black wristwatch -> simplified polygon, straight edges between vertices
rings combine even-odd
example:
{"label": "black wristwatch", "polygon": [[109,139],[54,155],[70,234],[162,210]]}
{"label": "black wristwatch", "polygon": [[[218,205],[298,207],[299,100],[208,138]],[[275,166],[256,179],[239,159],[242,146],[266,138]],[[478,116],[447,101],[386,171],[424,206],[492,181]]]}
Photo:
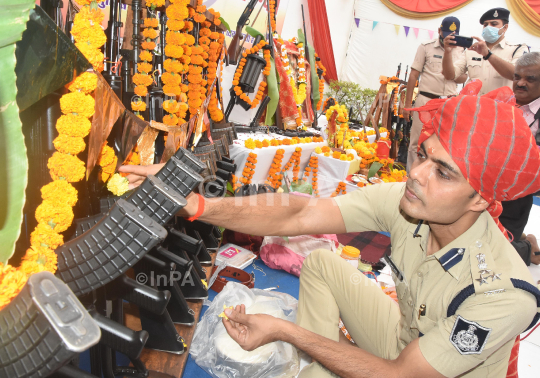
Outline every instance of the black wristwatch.
{"label": "black wristwatch", "polygon": [[492,53],[491,50],[488,50],[488,54],[482,58],[485,60],[487,60],[491,57]]}

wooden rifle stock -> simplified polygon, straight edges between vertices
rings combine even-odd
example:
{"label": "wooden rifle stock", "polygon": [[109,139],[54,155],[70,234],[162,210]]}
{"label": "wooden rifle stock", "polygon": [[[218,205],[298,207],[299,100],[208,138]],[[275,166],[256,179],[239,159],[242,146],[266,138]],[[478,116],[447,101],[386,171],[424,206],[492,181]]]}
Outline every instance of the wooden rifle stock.
{"label": "wooden rifle stock", "polygon": [[239,55],[239,41],[242,37],[243,27],[248,24],[249,18],[251,15],[258,0],[250,0],[244,11],[240,17],[238,21],[235,34],[232,40],[228,50],[229,59],[230,63],[234,65],[237,64],[237,60]]}

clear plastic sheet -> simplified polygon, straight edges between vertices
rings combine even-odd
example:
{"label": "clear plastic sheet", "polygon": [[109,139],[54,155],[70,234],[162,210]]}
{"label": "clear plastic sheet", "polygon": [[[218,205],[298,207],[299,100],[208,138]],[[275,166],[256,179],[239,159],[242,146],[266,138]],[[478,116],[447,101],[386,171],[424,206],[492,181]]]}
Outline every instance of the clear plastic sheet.
{"label": "clear plastic sheet", "polygon": [[258,289],[249,289],[244,285],[234,282],[228,282],[222,292],[217,295],[200,321],[195,332],[190,351],[193,360],[210,375],[217,378],[239,378],[243,377],[256,378],[284,378],[295,377],[299,370],[299,359],[297,350],[290,344],[280,341],[271,343],[249,352],[244,351],[227,333],[219,316],[223,311],[223,306],[234,306],[245,303],[247,313],[264,313],[294,322],[296,317],[298,301],[288,294],[266,291]]}

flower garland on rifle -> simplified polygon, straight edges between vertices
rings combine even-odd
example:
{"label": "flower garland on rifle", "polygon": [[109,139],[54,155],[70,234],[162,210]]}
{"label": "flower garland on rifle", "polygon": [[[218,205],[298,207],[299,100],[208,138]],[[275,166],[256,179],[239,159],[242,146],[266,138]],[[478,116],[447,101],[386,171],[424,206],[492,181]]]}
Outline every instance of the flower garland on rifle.
{"label": "flower garland on rifle", "polygon": [[299,181],[298,180],[298,176],[300,168],[299,165],[301,156],[302,148],[298,147],[296,147],[295,151],[292,155],[290,159],[282,170],[287,171],[293,166],[293,182]]}
{"label": "flower garland on rifle", "polygon": [[398,105],[399,97],[398,93],[399,89],[399,86],[398,86],[393,89],[394,93],[394,97],[393,112],[394,116],[398,116]]}
{"label": "flower garland on rifle", "polygon": [[[310,173],[313,173],[312,181],[312,185],[313,191],[316,197],[319,197],[318,184],[318,158],[316,155],[312,155],[310,158],[308,165],[305,169],[304,176],[305,177],[309,177]],[[306,179],[303,180],[307,181]]]}
{"label": "flower garland on rifle", "polygon": [[[298,59],[298,80],[297,78],[298,89],[294,82],[294,78],[291,78],[291,84],[297,107],[298,113],[301,120],[302,118],[302,105],[307,97],[306,86],[307,81],[306,79],[305,56],[305,50],[302,43],[297,43],[297,45],[300,55]],[[304,124],[300,125],[296,124],[301,128]],[[293,39],[296,40],[296,38]]]}
{"label": "flower garland on rifle", "polygon": [[97,77],[95,73],[85,72],[76,78],[68,87],[70,93],[63,95],[60,99],[60,107],[63,114],[57,121],[56,126],[59,136],[53,141],[56,151],[48,161],[48,167],[53,181],[40,189],[43,201],[36,209],[35,214],[38,224],[31,234],[30,241],[31,245],[22,259],[21,265],[17,268],[0,263],[0,309],[6,306],[22,289],[31,274],[43,271],[56,272],[57,266],[57,256],[54,250],[65,242],[61,233],[70,227],[74,217],[72,208],[77,202],[77,191],[71,183],[80,181],[84,178],[86,170],[85,165],[76,155],[83,151],[86,147],[84,139],[90,132],[91,126],[89,119],[94,113],[95,102],[91,95],[97,87]]}
{"label": "flower garland on rifle", "polygon": [[[253,102],[251,100],[246,93],[244,93],[239,85],[240,79],[245,65],[247,61],[247,56],[251,54],[257,54],[260,50],[266,46],[266,41],[261,40],[258,45],[246,50],[242,55],[244,56],[239,63],[234,76],[232,84],[233,84],[236,95],[251,106],[251,108],[255,108],[259,103],[264,95],[264,91],[267,85],[266,81],[262,81],[259,86],[257,93]],[[265,68],[263,71],[263,75],[267,77],[270,73],[271,67],[270,54],[270,50],[264,48],[264,58],[266,62]]]}
{"label": "flower garland on rifle", "polygon": [[337,187],[335,191],[331,195],[331,197],[335,197],[340,194],[340,191],[342,194],[346,194],[346,185],[344,182],[340,182]]}
{"label": "flower garland on rifle", "polygon": [[245,164],[243,171],[242,176],[243,177],[238,180],[244,185],[251,184],[251,181],[255,172],[256,165],[257,161],[257,154],[253,153],[249,153],[249,155]]}
{"label": "flower garland on rifle", "polygon": [[324,82],[324,79],[323,79],[326,74],[326,69],[323,65],[320,58],[316,52],[315,55],[315,60],[317,68],[322,71],[322,72],[319,78],[319,90],[320,98],[318,103],[316,107],[317,110],[320,110],[323,103]]}
{"label": "flower garland on rifle", "polygon": [[[222,48],[225,37],[223,34],[217,32],[213,32],[209,35],[211,40],[210,46],[208,70],[207,79],[209,83],[214,81],[217,77],[217,73],[218,61],[223,52]],[[217,97],[217,82],[214,86],[208,109],[211,119],[215,122],[221,122],[224,117],[222,110],[218,108],[219,101]],[[214,13],[214,20],[219,19]],[[216,12],[218,16],[220,13]],[[221,76],[222,71],[220,71]]]}
{"label": "flower garland on rifle", "polygon": [[75,41],[75,45],[92,65],[95,71],[100,72],[104,70],[104,56],[100,48],[106,43],[106,36],[101,26],[104,16],[102,12],[98,9],[96,1],[80,0],[76,2],[82,6],[79,13],[75,16],[73,26],[71,33]]}
{"label": "flower garland on rifle", "polygon": [[282,179],[281,166],[285,151],[284,149],[278,149],[275,154],[268,176],[265,183],[276,189],[280,186]]}
{"label": "flower garland on rifle", "polygon": [[180,122],[184,124],[185,120],[179,120],[176,114],[180,111],[180,107],[176,100],[178,95],[180,98],[182,94],[182,78],[181,74],[185,69],[184,65],[179,61],[184,55],[184,49],[182,46],[186,41],[185,34],[180,31],[186,26],[184,20],[188,17],[189,13],[187,5],[189,0],[171,0],[170,5],[166,7],[167,22],[166,43],[164,53],[167,58],[164,62],[164,72],[161,77],[163,84],[163,91],[166,96],[171,96],[171,99],[164,102],[163,109],[169,113],[163,117],[163,123],[170,126],[175,126]]}

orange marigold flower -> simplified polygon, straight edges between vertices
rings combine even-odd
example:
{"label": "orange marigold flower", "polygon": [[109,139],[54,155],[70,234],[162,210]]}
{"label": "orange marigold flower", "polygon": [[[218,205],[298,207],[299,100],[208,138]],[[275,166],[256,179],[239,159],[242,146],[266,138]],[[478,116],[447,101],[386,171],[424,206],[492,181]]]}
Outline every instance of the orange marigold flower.
{"label": "orange marigold flower", "polygon": [[92,97],[81,92],[74,92],[63,95],[60,99],[60,106],[63,114],[76,113],[77,115],[81,115],[88,118],[94,114],[94,110],[95,102]]}
{"label": "orange marigold flower", "polygon": [[151,72],[153,68],[151,63],[142,62],[140,63],[138,63],[138,65],[137,69],[139,73],[143,73],[147,74]]}
{"label": "orange marigold flower", "polygon": [[147,92],[147,87],[143,85],[138,85],[140,86],[136,86],[134,90],[135,94],[139,96],[144,97],[147,95],[148,91]]}
{"label": "orange marigold flower", "polygon": [[144,21],[144,27],[149,28],[157,28],[159,25],[159,20],[156,18],[145,18]]}
{"label": "orange marigold flower", "polygon": [[176,115],[172,114],[168,114],[163,117],[163,123],[170,126],[174,126],[177,125],[178,121],[178,119]]}
{"label": "orange marigold flower", "polygon": [[182,47],[178,46],[170,45],[166,45],[165,48],[165,55],[169,57],[178,59],[179,58],[183,56],[183,51]]}
{"label": "orange marigold flower", "polygon": [[97,85],[97,74],[90,72],[85,72],[80,75],[72,82],[69,84],[68,89],[72,92],[80,91],[86,94],[90,94],[96,89]]}
{"label": "orange marigold flower", "polygon": [[16,297],[26,283],[27,279],[27,275],[22,271],[13,269],[4,274],[1,282],[0,283],[0,309],[1,309],[8,305],[14,297]]}
{"label": "orange marigold flower", "polygon": [[85,117],[81,115],[67,114],[61,116],[58,120],[56,124],[56,128],[59,133],[65,135],[73,137],[80,137],[84,138],[88,135],[91,128],[91,122]]}
{"label": "orange marigold flower", "polygon": [[63,239],[63,235],[56,232],[48,225],[44,224],[38,224],[34,230],[31,234],[30,241],[32,246],[41,246],[49,248],[53,250],[64,243]]}
{"label": "orange marigold flower", "polygon": [[150,76],[146,74],[142,74],[136,73],[138,74],[133,75],[133,83],[135,83],[137,85],[141,85],[148,86],[152,84],[153,82],[153,78]]}
{"label": "orange marigold flower", "polygon": [[150,28],[145,28],[142,33],[143,37],[151,39],[155,39],[158,37],[159,33],[156,29]]}
{"label": "orange marigold flower", "polygon": [[163,109],[169,113],[176,113],[178,112],[180,107],[176,100],[170,99],[171,100],[164,101],[163,104]]}
{"label": "orange marigold flower", "polygon": [[57,256],[55,252],[49,247],[43,246],[37,246],[33,245],[27,250],[25,255],[22,260],[21,268],[23,268],[23,264],[28,263],[37,264],[32,267],[38,271],[29,270],[27,266],[24,270],[30,275],[39,271],[48,271],[52,273],[55,273],[57,269]]}
{"label": "orange marigold flower", "polygon": [[142,42],[141,43],[141,47],[146,50],[154,50],[156,47],[156,43],[151,41],[150,42],[146,41]]}
{"label": "orange marigold flower", "polygon": [[179,73],[183,71],[183,65],[181,62],[174,60],[174,61],[171,59],[166,59],[164,62],[164,69],[169,72]]}
{"label": "orange marigold flower", "polygon": [[179,86],[179,85],[181,81],[181,76],[179,75],[167,72],[166,72],[162,74],[162,80],[164,84],[174,86]]}
{"label": "orange marigold flower", "polygon": [[97,164],[102,167],[110,165],[113,161],[115,156],[114,149],[106,144],[105,142],[100,152],[100,154],[98,158]]}
{"label": "orange marigold flower", "polygon": [[185,25],[184,21],[180,20],[173,19],[169,18],[166,24],[168,30],[175,31],[179,31],[183,29]]}
{"label": "orange marigold flower", "polygon": [[77,191],[70,183],[65,180],[55,180],[41,188],[41,196],[43,200],[50,200],[53,202],[65,203],[73,207],[77,202]]}
{"label": "orange marigold flower", "polygon": [[153,56],[151,52],[144,50],[139,54],[139,58],[143,61],[147,61],[148,62],[152,61]]}
{"label": "orange marigold flower", "polygon": [[188,18],[189,14],[189,12],[186,6],[179,4],[171,4],[173,5],[169,5],[166,9],[166,14],[169,19],[182,20]]}
{"label": "orange marigold flower", "polygon": [[64,134],[60,134],[57,138],[54,139],[53,143],[57,151],[67,154],[76,155],[80,153],[85,150],[86,145],[82,137],[74,137],[68,136]]}
{"label": "orange marigold flower", "polygon": [[56,203],[49,200],[45,200],[36,208],[36,219],[39,223],[50,226],[55,232],[62,232],[68,229],[70,226],[74,217],[72,207],[63,203]]}
{"label": "orange marigold flower", "polygon": [[164,85],[163,88],[163,93],[169,96],[177,96],[181,94],[181,88],[180,86]]}
{"label": "orange marigold flower", "polygon": [[185,42],[185,37],[183,33],[172,31],[167,31],[166,36],[166,43],[168,44],[179,45],[183,45]]}
{"label": "orange marigold flower", "polygon": [[146,109],[146,103],[138,99],[138,100],[134,102],[132,100],[131,105],[131,107],[133,111],[139,111],[137,112],[145,111]]}

